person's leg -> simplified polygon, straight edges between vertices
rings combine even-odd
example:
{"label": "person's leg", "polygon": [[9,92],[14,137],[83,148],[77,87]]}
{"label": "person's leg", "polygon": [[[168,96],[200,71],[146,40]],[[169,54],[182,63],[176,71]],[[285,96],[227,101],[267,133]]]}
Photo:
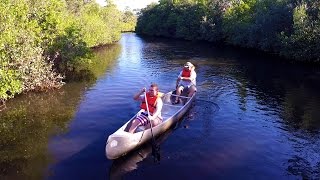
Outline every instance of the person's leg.
{"label": "person's leg", "polygon": [[[152,127],[154,127],[160,124],[161,122],[162,124],[162,118],[161,120],[158,116],[157,118],[151,121],[152,125]],[[151,128],[150,123],[149,123],[144,127],[147,129]]]}
{"label": "person's leg", "polygon": [[135,119],[131,121],[131,123],[130,127],[128,131],[130,133],[134,133],[138,126],[140,126],[141,122],[137,119]]}
{"label": "person's leg", "polygon": [[131,125],[128,132],[130,133],[134,133],[139,126],[146,126],[149,122],[149,118],[148,120],[147,114],[143,113],[139,114],[141,115],[136,116],[136,117],[133,121],[132,119]]}
{"label": "person's leg", "polygon": [[191,97],[197,90],[195,86],[193,84],[189,89],[188,97]]}
{"label": "person's leg", "polygon": [[176,90],[176,95],[177,95],[175,99],[175,102],[173,103],[177,104],[179,102],[178,99],[179,101],[179,96],[180,96],[184,88],[183,86],[178,86]]}
{"label": "person's leg", "polygon": [[151,121],[152,123],[153,128],[154,127],[162,123],[162,118],[161,120],[158,116],[155,120]]}

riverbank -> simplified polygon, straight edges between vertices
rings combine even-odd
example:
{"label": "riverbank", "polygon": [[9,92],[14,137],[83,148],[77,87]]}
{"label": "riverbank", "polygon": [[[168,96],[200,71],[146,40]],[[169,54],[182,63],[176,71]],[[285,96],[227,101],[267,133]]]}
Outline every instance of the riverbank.
{"label": "riverbank", "polygon": [[75,79],[75,75],[80,75],[82,80],[84,74],[80,73],[86,71],[91,64],[92,52],[91,47],[95,47],[116,42],[120,40],[122,30],[128,31],[134,29],[135,19],[132,13],[119,11],[114,4],[110,3],[103,7],[99,5],[94,1],[83,2],[73,1],[39,0],[30,2],[26,0],[20,1],[2,1],[0,4],[0,24],[2,28],[0,38],[0,106],[3,106],[5,101],[21,93],[31,91],[43,91],[60,88],[64,84],[66,80]]}
{"label": "riverbank", "polygon": [[320,17],[319,2],[314,0],[305,2],[280,1],[282,2],[249,0],[241,1],[231,1],[227,0],[218,2],[204,1],[174,2],[162,1],[158,4],[153,4],[142,10],[141,16],[139,17],[137,25],[137,33],[153,36],[159,36],[197,41],[202,40],[219,44],[225,44],[240,47],[254,49],[283,57],[292,62],[300,62],[308,64],[320,64]]}

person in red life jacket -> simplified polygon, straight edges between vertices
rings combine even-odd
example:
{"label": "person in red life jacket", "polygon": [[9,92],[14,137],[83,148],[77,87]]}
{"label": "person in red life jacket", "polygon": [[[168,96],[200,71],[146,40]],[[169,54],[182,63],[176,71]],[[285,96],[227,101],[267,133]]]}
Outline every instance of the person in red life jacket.
{"label": "person in red life jacket", "polygon": [[176,84],[176,95],[178,95],[173,103],[174,104],[178,104],[179,102],[179,97],[185,88],[187,89],[188,97],[190,97],[197,91],[196,86],[196,74],[194,65],[190,62],[186,62],[188,63],[185,63],[183,69],[180,73],[177,79]]}
{"label": "person in red life jacket", "polygon": [[[162,122],[161,112],[163,104],[162,100],[158,94],[159,92],[158,85],[154,83],[150,85],[150,87],[147,93],[145,88],[144,87],[141,91],[134,95],[134,100],[141,101],[140,110],[137,114],[136,118],[131,121],[126,128],[127,132],[134,133],[139,126],[145,126],[146,128],[150,128],[150,122],[152,123],[152,127],[156,126]],[[144,93],[146,92],[147,104],[145,101]],[[147,107],[148,106],[150,114],[148,116]]]}

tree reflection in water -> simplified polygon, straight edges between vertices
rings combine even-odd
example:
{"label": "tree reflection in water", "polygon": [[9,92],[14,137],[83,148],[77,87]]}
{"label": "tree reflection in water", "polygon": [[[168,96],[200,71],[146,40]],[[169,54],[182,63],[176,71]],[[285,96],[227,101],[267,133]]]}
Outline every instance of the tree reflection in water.
{"label": "tree reflection in water", "polygon": [[78,80],[69,82],[59,90],[55,90],[43,93],[28,93],[17,97],[7,102],[7,108],[0,113],[1,122],[0,127],[0,179],[43,179],[47,167],[53,160],[48,149],[48,143],[50,138],[55,135],[67,132],[70,121],[74,118],[83,95],[87,88],[92,86],[104,73],[111,70],[114,66],[115,62],[121,51],[121,45],[115,44],[96,50],[92,62],[88,67],[84,67],[80,74],[75,74],[79,77],[74,76],[70,79]]}

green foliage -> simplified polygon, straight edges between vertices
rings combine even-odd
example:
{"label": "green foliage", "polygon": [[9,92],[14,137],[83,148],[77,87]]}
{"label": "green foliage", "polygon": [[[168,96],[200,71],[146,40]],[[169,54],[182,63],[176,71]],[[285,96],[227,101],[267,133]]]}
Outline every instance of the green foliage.
{"label": "green foliage", "polygon": [[71,72],[76,71],[76,70],[81,64],[88,63],[88,59],[90,56],[90,50],[87,46],[87,45],[82,38],[80,31],[76,26],[71,26],[65,29],[65,34],[61,36],[56,38],[55,42],[56,42],[53,46],[56,51],[55,52],[59,55],[56,63],[60,72]]}
{"label": "green foliage", "polygon": [[289,33],[291,29],[291,23],[292,21],[291,8],[283,1],[263,0],[265,1],[258,1],[256,5],[255,16],[255,20],[250,29],[250,34],[248,44],[247,46],[251,48],[257,48],[261,49],[265,51],[270,51],[275,52],[279,50],[281,46],[281,39],[279,38],[281,33]]}
{"label": "green foliage", "polygon": [[233,44],[243,46],[248,42],[248,38],[250,35],[250,27],[252,23],[253,25],[254,19],[254,11],[257,1],[258,0],[244,0],[238,1],[234,0],[231,7],[227,9],[224,15],[223,22],[223,31],[227,42]]}
{"label": "green foliage", "polygon": [[253,48],[282,55],[288,58],[302,61],[319,62],[320,43],[319,39],[320,33],[320,2],[316,0],[301,1],[293,0],[212,0],[208,1],[194,0],[161,0],[159,4],[150,6],[142,10],[137,23],[136,32],[143,34],[179,38],[190,40],[204,40],[221,43],[222,42],[238,46],[249,48]]}
{"label": "green foliage", "polygon": [[205,16],[205,10],[203,6],[185,5],[187,6],[184,6],[180,7],[178,13],[182,15],[183,16],[178,17],[177,20],[176,33],[176,37],[181,38],[183,38],[189,40],[196,40],[200,38],[198,37],[201,37],[199,30],[202,21],[204,16]]}
{"label": "green foliage", "polygon": [[122,21],[122,26],[121,31],[124,32],[130,32],[135,31],[136,24],[137,22],[137,18],[134,14],[133,12],[132,12],[128,9],[127,8],[123,14],[122,13],[122,18],[121,23]]}
{"label": "green foliage", "polygon": [[[64,19],[67,19],[66,5],[63,1],[57,0],[27,0],[29,4],[28,6],[29,10],[26,15],[28,16],[29,21],[34,21],[37,27],[40,31],[36,35],[37,40],[39,41],[39,45],[45,50],[53,44],[56,37],[62,34],[66,25]],[[33,31],[33,29],[30,30]]]}
{"label": "green foliage", "polygon": [[107,25],[105,31],[109,33],[111,41],[107,43],[109,43],[117,41],[121,38],[121,29],[122,25],[121,20],[122,16],[121,12],[117,9],[115,5],[111,3],[108,4],[108,5],[102,8],[102,12],[101,16],[105,24]]}
{"label": "green foliage", "polygon": [[[69,75],[76,71],[78,72],[88,66],[92,62],[89,59],[91,54],[90,47],[98,46],[115,42],[119,40],[123,26],[122,20],[123,15],[114,5],[110,3],[105,7],[100,6],[92,0],[81,1],[69,0],[4,0],[0,2],[0,68],[1,82],[0,101],[11,98],[17,93],[24,91],[41,91],[50,88],[58,88],[63,84],[62,77],[59,73]],[[127,13],[127,18],[126,23],[132,23],[126,28],[131,30],[134,23]]]}
{"label": "green foliage", "polygon": [[43,55],[43,50],[41,47],[47,38],[41,30],[41,26],[33,15],[32,10],[24,0],[18,0],[14,1],[0,2],[0,22],[2,27],[0,37],[0,60],[2,63],[1,69],[2,73],[7,72],[9,73],[1,76],[6,80],[2,83],[6,84],[1,91],[1,99],[4,100],[13,97],[15,93],[32,90],[41,89],[44,87],[56,87],[61,85],[61,77],[52,71],[52,66]]}
{"label": "green foliage", "polygon": [[85,1],[81,0],[66,0],[67,8],[70,13],[76,15],[80,15],[81,13],[81,11],[85,3]]}
{"label": "green foliage", "polygon": [[[155,27],[158,23],[157,22],[158,18],[156,17],[159,17],[163,14],[158,14],[162,11],[159,11],[159,13],[157,13],[157,9],[160,8],[159,5],[152,4],[150,5],[149,5],[144,9],[141,10],[140,15],[138,18],[137,26],[136,28],[136,32],[139,33],[150,35],[155,35],[154,32],[161,33],[157,30],[158,31],[153,31],[157,28]],[[166,6],[166,3],[165,5],[162,6]],[[161,19],[160,17],[159,19]]]}
{"label": "green foliage", "polygon": [[9,70],[5,71],[4,69],[0,69],[0,101],[4,101],[8,99],[8,98],[12,98],[14,94],[19,93],[22,91],[22,85],[21,81],[18,80],[18,74],[17,72],[13,70]]}
{"label": "green foliage", "polygon": [[142,14],[138,20],[136,31],[144,34],[171,37],[181,38],[191,40],[200,39],[201,35],[200,27],[205,16],[206,11],[204,6],[199,6],[192,4],[173,5],[169,3],[162,4],[149,6],[141,12]]}
{"label": "green foliage", "polygon": [[200,27],[200,35],[201,35],[200,39],[202,40],[206,40],[212,42],[218,42],[220,43],[223,39],[222,27],[223,21],[223,16],[224,8],[226,5],[224,1],[219,0],[217,1],[212,1],[207,5],[206,14],[202,19]]}
{"label": "green foliage", "polygon": [[317,2],[312,0],[311,4],[302,3],[295,8],[293,12],[293,28],[294,32],[288,36],[283,35],[283,46],[284,50],[281,52],[284,56],[298,60],[303,61],[314,61],[319,62],[320,60],[320,12],[320,6],[316,6]]}
{"label": "green foliage", "polygon": [[76,16],[77,23],[80,28],[82,36],[85,43],[90,47],[98,46],[112,43],[120,39],[121,28],[121,19],[122,15],[120,11],[116,9],[116,6],[112,4],[104,7],[100,7],[97,3],[91,2],[84,5],[79,16]]}

